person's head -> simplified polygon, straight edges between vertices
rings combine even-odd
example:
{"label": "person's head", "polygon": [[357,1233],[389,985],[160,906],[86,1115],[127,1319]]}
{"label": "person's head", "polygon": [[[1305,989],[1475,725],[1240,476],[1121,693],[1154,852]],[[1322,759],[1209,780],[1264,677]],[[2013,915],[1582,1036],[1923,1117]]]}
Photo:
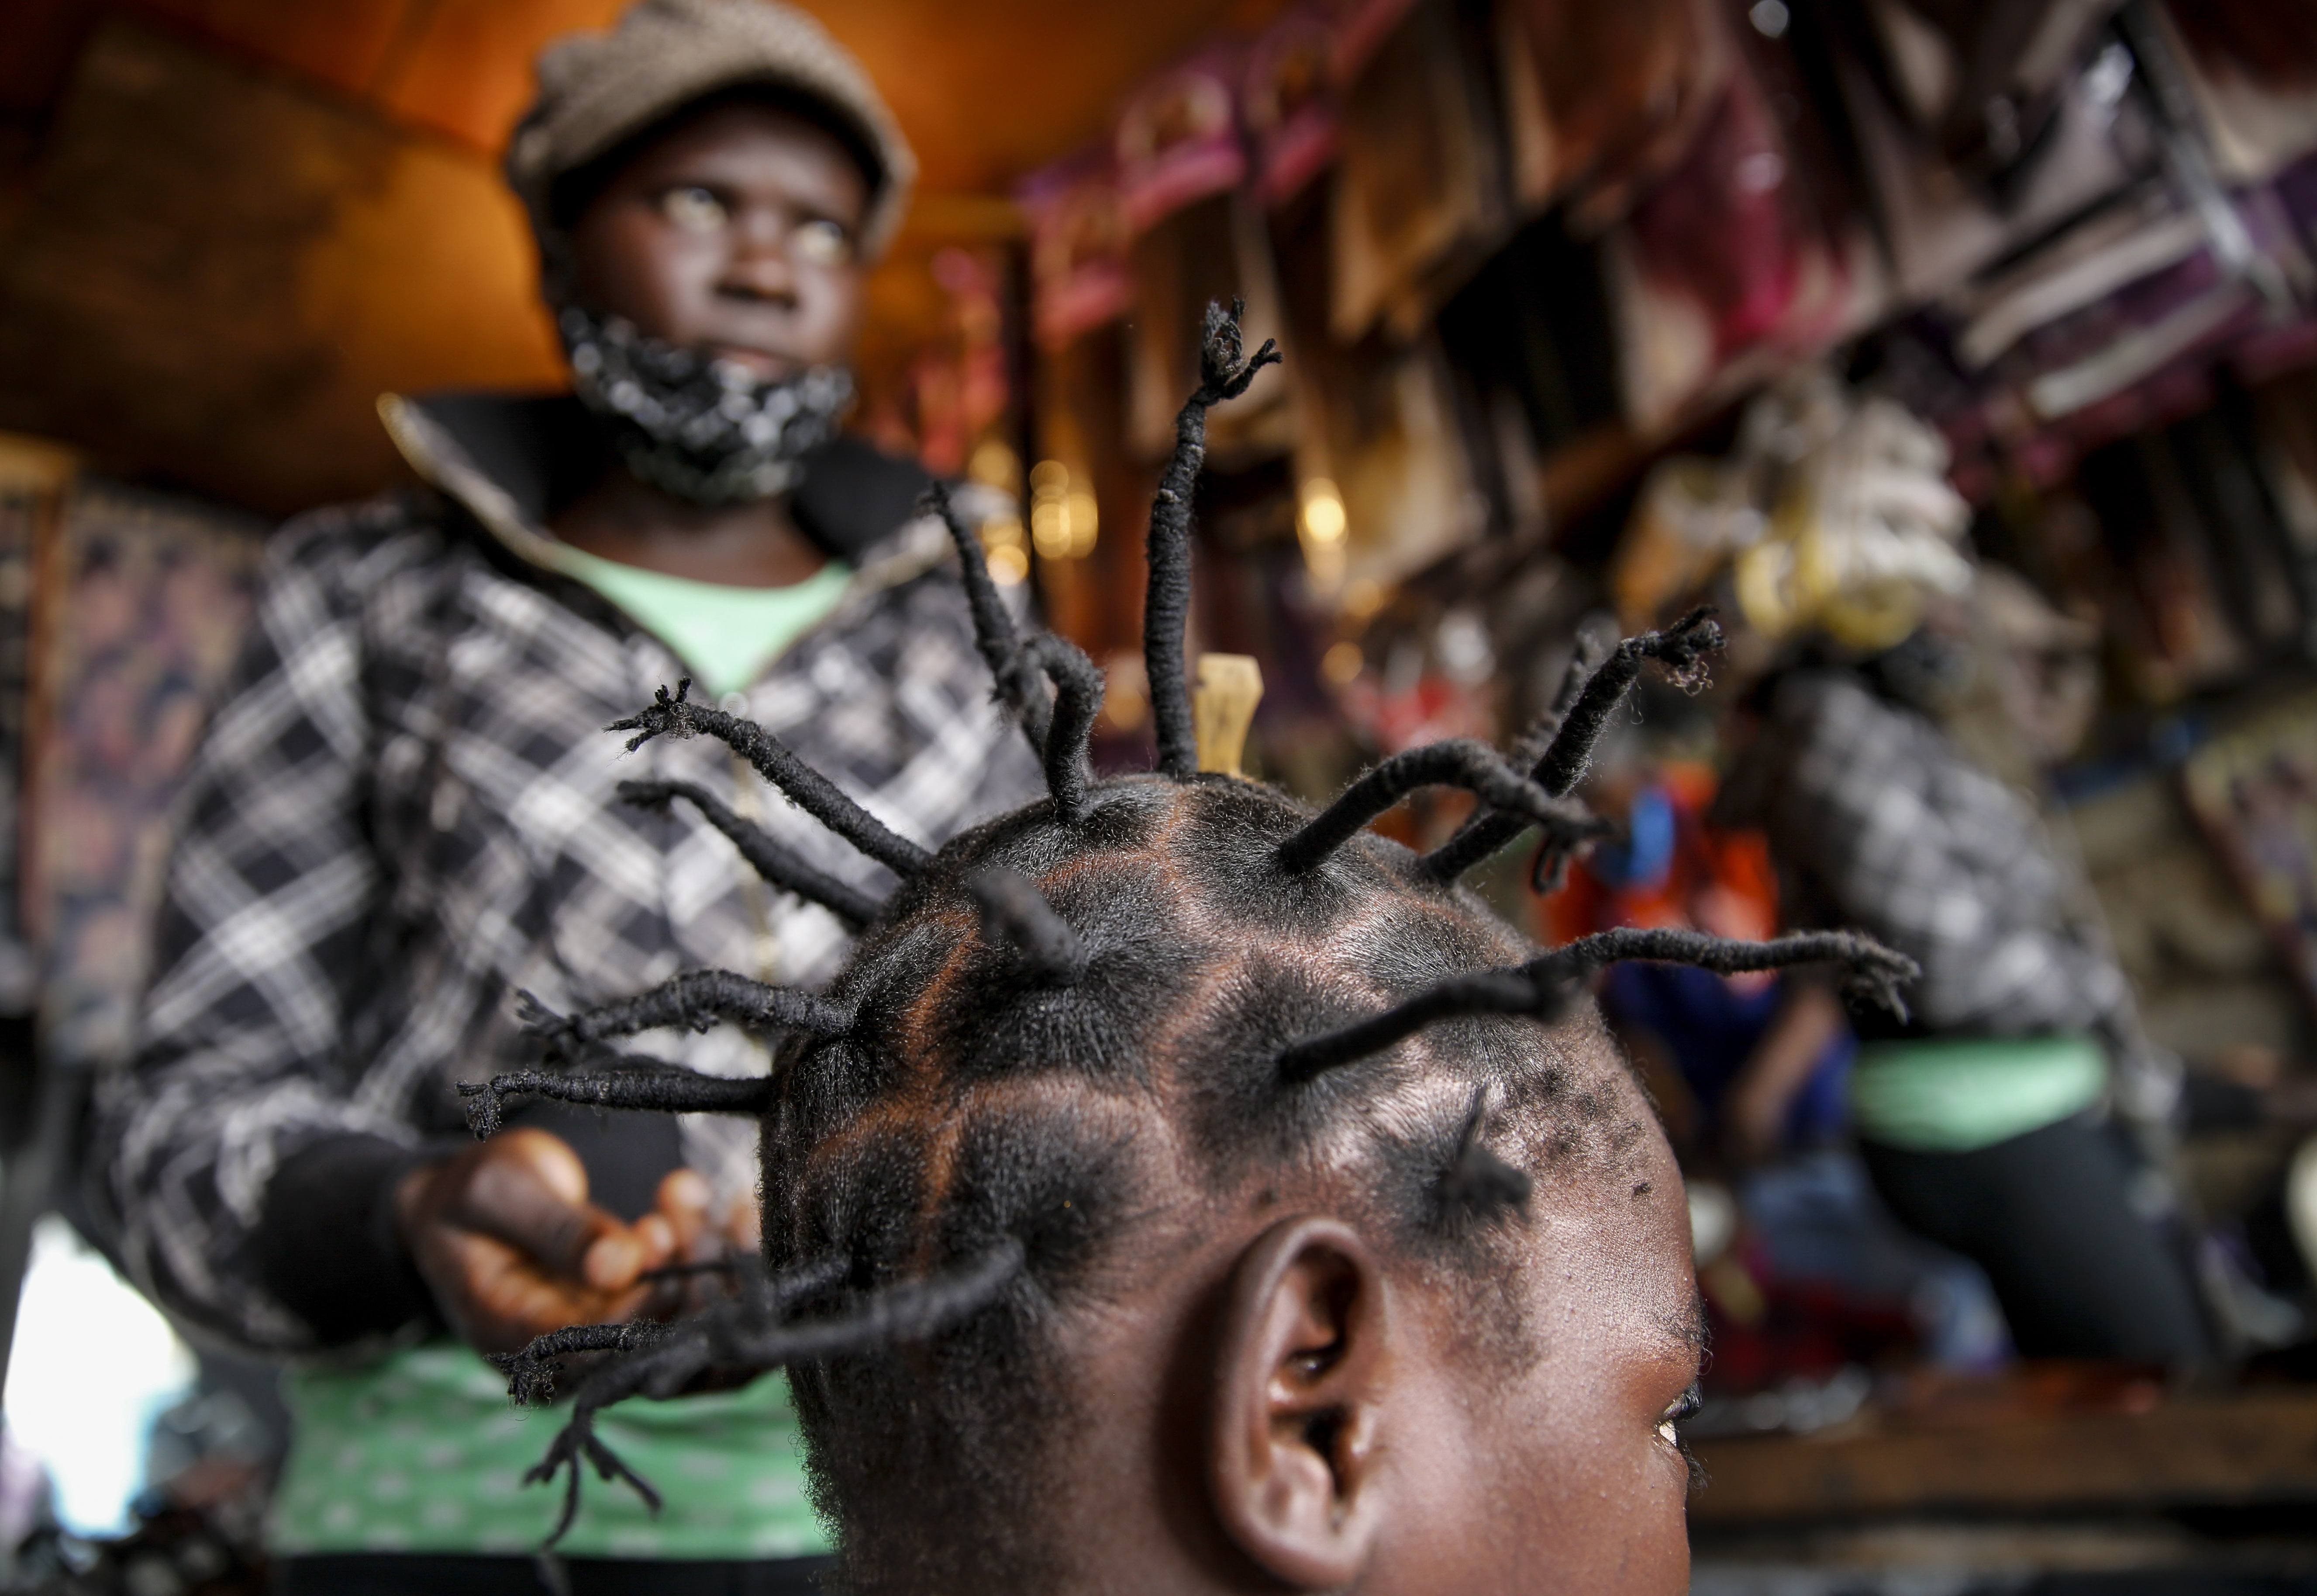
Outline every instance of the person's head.
{"label": "person's head", "polygon": [[861,321],[865,271],[862,242],[877,178],[869,154],[809,101],[746,86],[696,102],[561,180],[551,195],[550,218],[568,254],[568,299],[596,316],[621,318],[646,336],[739,364],[761,380],[777,381],[848,361]]}
{"label": "person's head", "polygon": [[[942,1340],[799,1367],[792,1373],[818,1475],[859,1582],[890,1588],[1080,1589],[1129,1569],[1152,1588],[1235,1588],[1265,1577],[1301,1588],[1506,1590],[1546,1570],[1559,1589],[1681,1590],[1686,1465],[1663,1429],[1696,1376],[1699,1351],[1680,1179],[1646,1102],[1587,1004],[1551,1024],[1491,1014],[1423,1028],[1400,1045],[1313,1069],[1290,1051],[1461,975],[1523,964],[1535,950],[1398,845],[1364,834],[1300,874],[1276,861],[1312,811],[1248,782],[1154,777],[1103,784],[1072,820],[1033,807],[951,846],[910,886],[828,996],[854,1013],[847,1036],[798,1053],[765,1126],[767,1261],[777,1270],[841,1253],[867,1284],[1021,1242],[1022,1272],[986,1313]],[[1062,961],[1042,963],[985,915],[982,901],[1008,889],[1067,928]]]}
{"label": "person's head", "polygon": [[[708,794],[662,784],[633,788],[636,802],[693,801],[774,877],[867,926],[846,972],[818,996],[702,972],[600,1011],[532,1018],[553,1054],[585,1063],[611,1038],[661,1025],[733,1019],[791,1032],[770,1080],[720,1081],[646,1063],[607,1074],[509,1076],[470,1089],[486,1130],[505,1091],[538,1091],[604,1104],[754,1112],[762,1122],[766,1277],[720,1314],[664,1331],[622,1326],[571,1331],[509,1362],[518,1394],[539,1395],[568,1352],[607,1348],[631,1356],[586,1376],[549,1464],[617,1468],[589,1428],[603,1404],[727,1364],[790,1367],[821,1507],[838,1530],[850,1588],[863,1591],[1266,1590],[1677,1592],[1686,1587],[1686,1465],[1673,1434],[1702,1351],[1681,1179],[1647,1102],[1582,992],[1585,973],[1624,955],[1747,968],[1838,955],[1886,983],[1904,962],[1840,936],[1745,946],[1681,932],[1615,932],[1542,955],[1457,883],[1472,851],[1454,844],[1422,857],[1361,829],[1415,785],[1461,785],[1484,800],[1473,829],[1544,827],[1548,851],[1566,851],[1596,829],[1578,809],[1478,744],[1443,744],[1388,760],[1322,812],[1238,777],[1196,774],[1179,654],[1187,551],[1176,495],[1152,518],[1151,677],[1160,772],[1095,783],[1085,758],[1102,677],[1081,653],[1051,637],[1015,638],[966,529],[953,524],[986,654],[1046,763],[1050,796],[927,853],[891,834],[750,724],[668,694],[623,726],[638,734],[723,738],[816,816],[906,878],[890,902],[869,906],[795,873]],[[1177,467],[1195,446],[1205,405],[1245,387],[1234,326],[1215,321]],[[1574,767],[1615,703],[1579,700],[1538,769]]]}
{"label": "person's head", "polygon": [[640,0],[613,31],[559,40],[540,58],[540,94],[509,145],[506,171],[530,212],[541,247],[543,291],[558,318],[579,395],[628,433],[630,462],[658,487],[711,503],[759,496],[788,484],[787,462],[824,437],[851,393],[845,372],[860,327],[866,271],[898,228],[915,166],[909,150],[867,77],[810,16],[768,0]]}

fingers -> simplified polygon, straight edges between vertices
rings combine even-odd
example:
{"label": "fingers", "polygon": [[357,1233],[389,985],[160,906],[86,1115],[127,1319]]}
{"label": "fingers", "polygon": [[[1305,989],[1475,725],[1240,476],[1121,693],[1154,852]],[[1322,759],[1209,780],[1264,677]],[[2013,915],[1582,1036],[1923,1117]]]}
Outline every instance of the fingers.
{"label": "fingers", "polygon": [[649,1215],[634,1227],[620,1226],[615,1219],[610,1222],[615,1228],[601,1234],[589,1243],[581,1261],[580,1277],[592,1289],[607,1293],[622,1292],[635,1286],[640,1274],[667,1263],[674,1251],[665,1225]]}
{"label": "fingers", "polygon": [[736,1251],[744,1255],[753,1255],[760,1252],[763,1245],[761,1209],[754,1193],[743,1193],[729,1206],[722,1228],[727,1243]]}
{"label": "fingers", "polygon": [[520,1127],[496,1137],[490,1144],[503,1157],[526,1166],[553,1195],[574,1206],[586,1203],[589,1192],[585,1165],[568,1143],[550,1133],[532,1127]]}
{"label": "fingers", "polygon": [[[638,1222],[638,1230],[666,1237],[669,1261],[678,1264],[702,1264],[716,1261],[724,1251],[711,1219],[715,1197],[706,1179],[691,1169],[679,1169],[667,1174],[658,1188],[655,1211]],[[724,1293],[725,1282],[709,1274],[685,1274],[658,1280],[658,1290],[642,1311],[654,1317],[677,1317],[706,1308]]]}
{"label": "fingers", "polygon": [[460,1280],[453,1317],[456,1327],[470,1342],[484,1351],[514,1351],[539,1335],[573,1324],[609,1322],[631,1317],[646,1288],[617,1292],[592,1290],[541,1273],[535,1261],[515,1247],[472,1232],[453,1232],[443,1237],[440,1250]]}
{"label": "fingers", "polygon": [[398,1192],[398,1215],[414,1258],[450,1321],[469,1340],[487,1350],[512,1349],[536,1335],[568,1325],[679,1313],[710,1301],[708,1278],[647,1280],[643,1277],[674,1261],[706,1262],[722,1252],[712,1191],[696,1171],[676,1170],[661,1182],[655,1209],[630,1225],[588,1201],[586,1169],[568,1145],[546,1132],[525,1126],[412,1174]]}
{"label": "fingers", "polygon": [[699,1261],[713,1252],[702,1251],[703,1244],[711,1242],[711,1215],[714,1195],[707,1180],[692,1169],[680,1168],[669,1173],[658,1186],[656,1212],[640,1224],[658,1219],[668,1228],[672,1255],[687,1261]]}
{"label": "fingers", "polygon": [[576,1154],[559,1139],[535,1129],[517,1129],[487,1143],[443,1217],[455,1225],[518,1248],[550,1274],[602,1289],[614,1289],[632,1282],[635,1272],[653,1265],[652,1249],[613,1215],[587,1202],[586,1173]]}

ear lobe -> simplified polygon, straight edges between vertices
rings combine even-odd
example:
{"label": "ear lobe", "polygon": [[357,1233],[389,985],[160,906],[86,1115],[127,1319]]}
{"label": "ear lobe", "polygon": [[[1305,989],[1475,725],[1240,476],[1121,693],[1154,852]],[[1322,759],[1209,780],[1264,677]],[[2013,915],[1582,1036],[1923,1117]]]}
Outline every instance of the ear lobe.
{"label": "ear lobe", "polygon": [[1337,1220],[1306,1216],[1282,1221],[1256,1242],[1235,1269],[1220,1337],[1209,1475],[1219,1516],[1228,1533],[1265,1571],[1299,1589],[1333,1589],[1353,1583],[1367,1561],[1380,1523],[1376,1449],[1389,1335],[1388,1287],[1382,1273],[1357,1233]]}

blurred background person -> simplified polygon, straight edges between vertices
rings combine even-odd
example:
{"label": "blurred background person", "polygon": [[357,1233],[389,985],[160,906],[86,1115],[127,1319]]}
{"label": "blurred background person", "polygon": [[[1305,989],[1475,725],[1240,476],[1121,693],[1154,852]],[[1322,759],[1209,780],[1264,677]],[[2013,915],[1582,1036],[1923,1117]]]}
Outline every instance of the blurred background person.
{"label": "blurred background person", "polygon": [[1789,885],[1787,912],[1795,925],[1860,924],[1924,964],[1907,1023],[1857,1018],[1863,1039],[1848,1089],[1865,1164],[1889,1209],[1917,1233],[1973,1259],[1988,1273],[2021,1354],[2202,1364],[2217,1349],[2178,1238],[2160,1231],[2134,1185],[2135,1153],[2109,1120],[2113,1081],[2153,1072],[2125,978],[2108,952],[2070,918],[2063,874],[2032,811],[1999,781],[1964,758],[1935,717],[1970,672],[1967,621],[1954,612],[1946,627],[1927,623],[1889,649],[1863,656],[1823,644],[1754,687],[1755,722],[1741,736],[1728,809],[1760,826]]}
{"label": "blurred background person", "polygon": [[[685,1312],[756,1247],[754,1137],[739,1124],[668,1125],[541,1106],[504,1138],[468,1142],[455,1087],[531,1058],[509,1001],[522,989],[564,1011],[695,963],[799,979],[834,969],[872,865],[783,814],[751,822],[755,776],[695,748],[624,763],[598,730],[669,681],[762,718],[899,826],[932,843],[1024,794],[1035,770],[991,706],[939,526],[909,520],[924,472],[836,434],[868,265],[899,225],[913,161],[867,78],[809,16],[761,0],[642,0],[612,32],[564,40],[541,57],[539,98],[514,136],[507,173],[531,210],[576,394],[385,402],[387,425],[429,489],[309,516],[281,536],[258,591],[252,640],[189,774],[136,1061],[105,1093],[98,1136],[130,1269],[166,1306],[210,1336],[302,1361],[286,1383],[296,1430],[269,1528],[281,1592],[528,1591],[558,1503],[514,1493],[535,1446],[484,1359],[568,1324]],[[657,1512],[596,1503],[559,1544],[577,1590],[808,1591],[825,1559],[783,1376],[656,1410],[640,1421],[644,1468],[672,1486]],[[733,843],[791,854],[816,897],[774,897],[741,876]],[[765,1043],[734,1033],[722,1072],[767,1069]],[[619,788],[622,773],[659,778],[649,799]]]}
{"label": "blurred background person", "polygon": [[[2008,1350],[1986,1278],[1966,1260],[1920,1242],[1896,1225],[1872,1190],[1850,1139],[1849,1076],[1858,1046],[1839,996],[1808,973],[1728,976],[1664,964],[1615,966],[1600,986],[1600,1001],[1616,1033],[1651,1082],[1702,1213],[1699,1259],[1717,1332],[1713,1385],[1744,1390],[1794,1376],[1825,1378],[1845,1367],[1903,1351],[1950,1370],[1985,1370]],[[1549,940],[1562,941],[1619,926],[1683,928],[1758,938],[1781,928],[1776,877],[1764,836],[1717,819],[1712,713],[1671,690],[1638,693],[1638,720],[1613,726],[1585,779],[1587,801],[1625,825],[1623,838],[1596,846],[1546,904]]]}

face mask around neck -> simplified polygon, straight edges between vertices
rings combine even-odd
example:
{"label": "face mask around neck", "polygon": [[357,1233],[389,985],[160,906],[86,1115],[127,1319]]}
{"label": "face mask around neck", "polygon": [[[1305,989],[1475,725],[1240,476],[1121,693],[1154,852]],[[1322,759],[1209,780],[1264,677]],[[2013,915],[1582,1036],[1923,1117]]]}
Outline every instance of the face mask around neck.
{"label": "face mask around neck", "polygon": [[763,380],[734,363],[715,360],[642,334],[624,319],[566,306],[557,319],[578,399],[606,423],[627,465],[642,480],[681,499],[713,507],[765,498],[792,488],[801,473],[801,457],[831,437],[854,393],[852,373],[841,367],[814,367],[785,380]]}

